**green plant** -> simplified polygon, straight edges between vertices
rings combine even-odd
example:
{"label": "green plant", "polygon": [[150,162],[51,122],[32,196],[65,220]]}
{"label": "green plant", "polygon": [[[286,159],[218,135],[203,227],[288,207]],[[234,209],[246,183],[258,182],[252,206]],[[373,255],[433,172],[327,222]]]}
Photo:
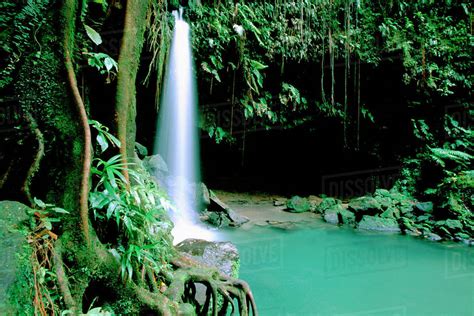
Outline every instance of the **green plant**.
{"label": "green plant", "polygon": [[129,170],[134,185],[129,187],[122,173],[123,167],[119,154],[106,161],[99,158],[95,159],[95,165],[92,170],[92,174],[99,180],[90,194],[90,205],[96,220],[100,223],[111,221],[115,222],[120,233],[115,245],[111,247],[110,251],[120,263],[122,277],[131,280],[134,275],[134,271],[144,271],[150,269],[158,274],[162,269],[166,269],[172,246],[169,236],[172,226],[167,216],[169,203],[164,192],[158,189],[156,185],[147,178],[144,171]]}
{"label": "green plant", "polygon": [[120,147],[120,142],[114,135],[109,132],[109,128],[97,121],[93,120],[89,120],[89,124],[96,130],[98,134],[97,133],[96,139],[97,143],[100,147],[102,153],[103,153],[109,148],[109,144],[116,147]]}

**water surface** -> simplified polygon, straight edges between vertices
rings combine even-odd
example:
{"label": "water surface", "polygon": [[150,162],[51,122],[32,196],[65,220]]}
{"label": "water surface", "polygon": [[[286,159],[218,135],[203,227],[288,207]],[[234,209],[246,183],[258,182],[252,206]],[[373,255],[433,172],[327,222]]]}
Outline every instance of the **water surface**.
{"label": "water surface", "polygon": [[406,236],[365,233],[321,223],[313,227],[299,228],[291,231],[267,227],[256,227],[249,230],[236,229],[223,232],[222,239],[234,242],[241,253],[241,268],[240,277],[251,285],[261,315],[443,315],[474,315],[474,249],[460,244],[439,244]]}

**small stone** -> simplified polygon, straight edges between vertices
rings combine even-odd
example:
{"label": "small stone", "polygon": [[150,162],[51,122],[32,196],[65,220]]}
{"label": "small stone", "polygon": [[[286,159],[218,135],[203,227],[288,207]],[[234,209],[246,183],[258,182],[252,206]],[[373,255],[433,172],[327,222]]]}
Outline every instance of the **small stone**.
{"label": "small stone", "polygon": [[277,207],[284,206],[286,205],[287,201],[286,199],[278,198],[277,198],[273,200],[273,205]]}
{"label": "small stone", "polygon": [[437,242],[443,240],[441,239],[443,238],[438,235],[434,233],[430,232],[425,236],[425,237],[430,240],[433,241]]}

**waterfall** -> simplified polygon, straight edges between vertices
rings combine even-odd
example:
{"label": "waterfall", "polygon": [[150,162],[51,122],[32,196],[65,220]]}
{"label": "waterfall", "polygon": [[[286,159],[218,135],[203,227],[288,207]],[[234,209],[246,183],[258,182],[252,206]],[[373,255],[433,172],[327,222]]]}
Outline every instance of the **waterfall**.
{"label": "waterfall", "polygon": [[155,150],[167,163],[169,174],[164,182],[169,196],[174,206],[170,215],[174,225],[173,232],[174,244],[188,238],[212,239],[212,234],[200,222],[197,211],[199,207],[198,191],[200,180],[200,164],[196,81],[194,73],[194,67],[190,37],[190,26],[182,19],[182,8],[180,12],[174,11],[175,25],[169,58],[166,71],[157,129],[157,135],[155,143]]}

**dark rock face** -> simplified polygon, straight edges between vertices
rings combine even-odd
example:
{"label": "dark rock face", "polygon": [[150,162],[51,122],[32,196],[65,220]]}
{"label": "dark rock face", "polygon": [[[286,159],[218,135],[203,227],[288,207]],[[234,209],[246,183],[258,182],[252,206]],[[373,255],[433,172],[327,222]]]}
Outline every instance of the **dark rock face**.
{"label": "dark rock face", "polygon": [[196,239],[187,239],[178,244],[176,247],[178,251],[188,254],[198,261],[204,264],[212,267],[216,267],[219,271],[228,276],[234,277],[238,277],[238,273],[240,261],[239,253],[235,245],[229,242],[213,242]]}
{"label": "dark rock face", "polygon": [[8,201],[0,201],[0,211],[2,215],[0,219],[0,315],[14,315],[21,314],[21,311],[17,310],[9,304],[8,289],[19,281],[19,266],[17,254],[26,252],[27,247],[25,232],[21,231],[28,218],[27,212],[30,208],[18,202]]}
{"label": "dark rock face", "polygon": [[357,228],[363,230],[367,230],[383,232],[400,233],[400,229],[398,224],[396,220],[389,218],[384,218],[366,215],[364,215],[361,220],[358,224]]}

